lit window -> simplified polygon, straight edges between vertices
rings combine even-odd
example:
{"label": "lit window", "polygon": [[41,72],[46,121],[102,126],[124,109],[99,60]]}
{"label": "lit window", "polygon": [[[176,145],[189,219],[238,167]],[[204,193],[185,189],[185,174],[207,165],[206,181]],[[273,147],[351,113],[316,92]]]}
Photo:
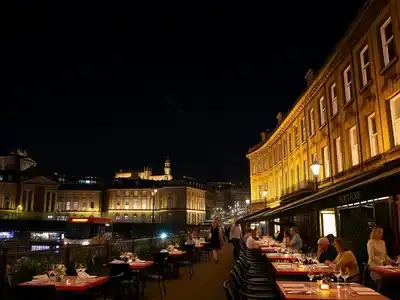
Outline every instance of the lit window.
{"label": "lit window", "polygon": [[298,132],[298,128],[297,124],[294,128],[295,144],[296,148],[299,144],[299,136]]}
{"label": "lit window", "polygon": [[337,235],[336,228],[336,221],[335,214],[330,212],[328,213],[321,213],[322,229],[322,235],[325,236],[332,234],[335,236]]}
{"label": "lit window", "polygon": [[315,163],[313,162],[317,161],[317,154],[315,153],[313,154],[312,155],[312,162]]}
{"label": "lit window", "polygon": [[127,192],[126,190],[125,195],[127,198],[130,194],[130,192],[128,191]]}
{"label": "lit window", "polygon": [[319,101],[320,115],[320,126],[326,125],[325,124],[326,121],[325,116],[325,112],[324,97],[321,97]]}
{"label": "lit window", "polygon": [[118,200],[117,199],[116,205],[116,209],[120,209],[121,207],[120,208],[121,202]]}
{"label": "lit window", "polygon": [[341,138],[339,137],[335,139],[336,161],[337,173],[339,173],[343,171],[343,157],[341,145]]}
{"label": "lit window", "polygon": [[82,201],[81,208],[82,206],[82,210],[86,210],[87,208],[87,202],[86,201]]}
{"label": "lit window", "polygon": [[305,159],[303,162],[303,173],[304,171],[303,176],[305,182],[307,180],[307,176],[308,168],[307,162]]}
{"label": "lit window", "polygon": [[392,121],[393,130],[394,138],[394,142],[396,146],[400,145],[400,95],[399,95],[394,98],[390,100],[391,117]]}
{"label": "lit window", "polygon": [[349,130],[350,144],[351,154],[352,162],[352,166],[358,165],[359,163],[359,151],[358,146],[357,131],[357,127],[355,126]]}
{"label": "lit window", "polygon": [[310,136],[314,135],[315,133],[315,125],[314,110],[312,107],[309,112],[310,122]]}
{"label": "lit window", "polygon": [[138,196],[138,191],[136,190],[132,193],[134,193],[134,196]]}
{"label": "lit window", "polygon": [[129,209],[129,200],[125,200],[125,209]]}
{"label": "lit window", "polygon": [[128,214],[125,214],[124,216],[124,220],[127,221],[128,219]]}
{"label": "lit window", "polygon": [[118,214],[115,215],[115,220],[118,221],[120,221],[120,215]]}
{"label": "lit window", "polygon": [[265,171],[267,169],[266,154],[265,152],[262,157],[263,157],[263,170]]}
{"label": "lit window", "polygon": [[305,118],[304,116],[301,120],[302,134],[302,143],[305,142],[306,138],[306,123]]}
{"label": "lit window", "polygon": [[147,200],[142,200],[142,209],[147,209]]}
{"label": "lit window", "polygon": [[351,67],[350,65],[344,70],[343,75],[344,84],[345,94],[345,101],[346,103],[350,102],[352,98],[351,91],[351,87],[352,83],[351,78]]}
{"label": "lit window", "polygon": [[66,201],[66,209],[67,211],[71,210],[71,202],[70,201]]}
{"label": "lit window", "polygon": [[371,78],[370,77],[369,57],[368,50],[368,45],[367,45],[361,50],[360,55],[360,61],[362,77],[362,85],[365,86],[367,85]]}
{"label": "lit window", "polygon": [[283,158],[287,157],[286,156],[286,141],[283,137],[282,143],[283,147],[282,148],[283,154]]}
{"label": "lit window", "polygon": [[336,83],[333,83],[331,87],[331,93],[332,111],[332,116],[336,115],[338,111],[337,93],[337,90]]}
{"label": "lit window", "polygon": [[288,135],[289,141],[289,154],[291,152],[293,148],[292,147],[292,135],[290,131],[289,133],[289,137]]}
{"label": "lit window", "polygon": [[394,36],[393,27],[391,19],[391,17],[389,17],[386,21],[381,27],[380,30],[383,55],[384,64],[385,66],[387,65],[394,59],[395,55],[395,49]]}
{"label": "lit window", "polygon": [[371,157],[372,157],[378,154],[378,140],[377,133],[376,122],[375,113],[372,113],[372,114],[368,116],[368,129],[370,144]]}
{"label": "lit window", "polygon": [[74,201],[73,204],[73,210],[77,211],[79,206],[79,202],[78,201]]}
{"label": "lit window", "polygon": [[330,177],[330,171],[329,160],[328,147],[326,146],[327,147],[323,147],[322,152],[323,157],[323,161],[324,177],[325,179]]}

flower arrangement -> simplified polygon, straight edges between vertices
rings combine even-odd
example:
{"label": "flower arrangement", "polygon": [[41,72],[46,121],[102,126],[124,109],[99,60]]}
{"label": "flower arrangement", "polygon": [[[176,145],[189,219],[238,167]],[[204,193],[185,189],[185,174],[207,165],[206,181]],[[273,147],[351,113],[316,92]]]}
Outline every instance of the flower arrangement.
{"label": "flower arrangement", "polygon": [[169,245],[167,248],[168,251],[172,251],[175,247],[174,245]]}
{"label": "flower arrangement", "polygon": [[57,273],[61,276],[64,276],[66,273],[67,269],[65,265],[63,264],[58,264],[56,268]]}

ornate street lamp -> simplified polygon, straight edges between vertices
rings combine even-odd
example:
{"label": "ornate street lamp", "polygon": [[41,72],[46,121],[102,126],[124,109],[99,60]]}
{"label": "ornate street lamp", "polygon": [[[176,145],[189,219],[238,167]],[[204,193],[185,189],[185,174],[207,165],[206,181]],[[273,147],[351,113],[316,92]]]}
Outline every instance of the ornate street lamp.
{"label": "ornate street lamp", "polygon": [[246,199],[245,202],[246,202],[247,210],[247,215],[249,215],[249,211],[250,199]]}
{"label": "ornate street lamp", "polygon": [[315,180],[316,192],[318,191],[318,177],[320,172],[321,166],[317,159],[311,164],[311,166],[310,167],[313,174]]}

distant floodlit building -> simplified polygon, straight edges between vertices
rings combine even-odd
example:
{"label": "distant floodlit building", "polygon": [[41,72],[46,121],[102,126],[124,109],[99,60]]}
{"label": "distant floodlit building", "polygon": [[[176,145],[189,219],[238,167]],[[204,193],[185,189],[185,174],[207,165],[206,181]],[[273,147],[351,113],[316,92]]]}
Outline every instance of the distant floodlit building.
{"label": "distant floodlit building", "polygon": [[153,175],[152,173],[152,169],[147,167],[144,168],[143,171],[127,171],[121,170],[115,174],[115,179],[138,179],[156,181],[168,181],[173,179],[172,175],[171,174],[171,166],[170,161],[168,158],[165,160],[164,167],[164,174],[162,175]]}

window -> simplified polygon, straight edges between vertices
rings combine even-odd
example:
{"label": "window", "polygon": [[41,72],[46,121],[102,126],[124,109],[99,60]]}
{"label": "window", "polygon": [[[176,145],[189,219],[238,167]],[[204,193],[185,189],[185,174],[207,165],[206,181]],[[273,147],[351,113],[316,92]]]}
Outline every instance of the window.
{"label": "window", "polygon": [[298,128],[297,124],[294,128],[295,143],[295,147],[299,146],[299,136],[298,132]]}
{"label": "window", "polygon": [[291,152],[293,148],[292,147],[292,135],[290,131],[289,134],[289,154]]}
{"label": "window", "polygon": [[372,114],[368,116],[368,128],[370,144],[371,156],[372,157],[378,154],[378,140],[377,135],[376,122],[375,113],[372,113]]}
{"label": "window", "polygon": [[115,220],[118,221],[120,220],[120,215],[118,214],[115,215]]}
{"label": "window", "polygon": [[71,203],[68,199],[68,201],[66,201],[66,209],[67,211],[71,210]]}
{"label": "window", "polygon": [[307,162],[305,159],[303,162],[303,173],[304,171],[303,176],[304,181],[308,180],[307,179],[307,175],[308,169]]}
{"label": "window", "polygon": [[289,182],[288,177],[288,173],[286,170],[285,175],[285,183],[284,183],[287,190],[289,189]]}
{"label": "window", "polygon": [[313,162],[317,161],[317,154],[315,153],[313,154],[312,155],[312,163],[315,163]]}
{"label": "window", "polygon": [[147,191],[142,191],[142,194],[145,198],[147,195]]}
{"label": "window", "polygon": [[120,204],[122,203],[118,200],[117,199],[116,205],[116,209],[120,209]]}
{"label": "window", "polygon": [[256,174],[256,162],[253,158],[252,163],[252,173],[253,175]]}
{"label": "window", "polygon": [[130,194],[130,192],[129,191],[125,191],[125,195],[127,198]]}
{"label": "window", "polygon": [[304,116],[301,120],[302,136],[302,143],[305,142],[306,138],[306,123],[305,118]]}
{"label": "window", "polygon": [[310,109],[309,113],[310,121],[310,136],[311,136],[315,134],[315,122],[314,113],[314,109],[312,109],[314,108]]}
{"label": "window", "polygon": [[337,92],[337,90],[336,83],[333,83],[331,87],[331,93],[332,111],[332,116],[336,115],[338,112]]}
{"label": "window", "polygon": [[286,141],[283,137],[282,143],[283,147],[282,146],[283,150],[282,148],[283,152],[283,158],[287,157],[286,156]]}
{"label": "window", "polygon": [[335,139],[335,143],[336,157],[336,163],[337,173],[339,173],[343,171],[343,157],[341,145],[341,137],[339,137]]}
{"label": "window", "polygon": [[294,174],[294,170],[292,169],[290,170],[291,182],[291,187],[292,191],[294,187],[294,176],[295,178]]}
{"label": "window", "polygon": [[360,55],[360,61],[362,80],[362,85],[365,86],[367,85],[371,78],[369,63],[368,45],[367,45],[361,50]]}
{"label": "window", "polygon": [[394,138],[394,142],[396,146],[400,145],[400,95],[399,95],[394,98],[390,100],[391,117],[392,121],[393,130]]}
{"label": "window", "polygon": [[395,56],[395,52],[394,35],[393,28],[391,20],[391,16],[386,21],[381,27],[380,30],[383,55],[384,65],[388,65]]}
{"label": "window", "polygon": [[296,181],[297,185],[299,185],[300,181],[300,166],[298,163],[296,167],[297,183]]}
{"label": "window", "polygon": [[325,112],[324,97],[321,97],[319,101],[320,117],[320,126],[321,126],[325,125],[326,121],[325,116]]}
{"label": "window", "polygon": [[91,202],[90,207],[92,209],[96,208],[95,207],[95,206],[94,202]]}
{"label": "window", "polygon": [[129,209],[129,200],[125,200],[125,209]]}
{"label": "window", "polygon": [[79,202],[78,201],[74,201],[73,204],[73,210],[77,211],[79,207]]}
{"label": "window", "polygon": [[337,236],[336,225],[336,219],[335,214],[336,213],[328,211],[330,212],[321,212],[321,219],[322,225],[321,223],[322,235],[324,236],[328,236],[326,235],[332,234],[335,236]]}
{"label": "window", "polygon": [[134,196],[138,196],[138,191],[136,190],[133,192]]}
{"label": "window", "polygon": [[326,146],[327,147],[323,147],[322,152],[323,159],[324,177],[325,179],[330,177],[330,171],[329,160],[328,147]]}
{"label": "window", "polygon": [[82,201],[81,208],[82,206],[82,211],[83,211],[87,209],[87,202],[86,201]]}
{"label": "window", "polygon": [[281,161],[281,144],[279,141],[277,148],[277,153],[278,161]]}
{"label": "window", "polygon": [[127,221],[128,219],[128,214],[125,214],[124,216],[124,220]]}
{"label": "window", "polygon": [[352,83],[351,78],[351,67],[350,65],[344,70],[343,75],[344,82],[345,96],[345,101],[346,103],[350,102],[352,98],[351,91],[351,87]]}
{"label": "window", "polygon": [[358,165],[359,163],[359,157],[357,135],[357,130],[356,125],[349,130],[350,143],[351,153],[352,162],[352,166]]}
{"label": "window", "polygon": [[263,156],[263,170],[266,170],[267,168],[266,153],[264,153]]}

